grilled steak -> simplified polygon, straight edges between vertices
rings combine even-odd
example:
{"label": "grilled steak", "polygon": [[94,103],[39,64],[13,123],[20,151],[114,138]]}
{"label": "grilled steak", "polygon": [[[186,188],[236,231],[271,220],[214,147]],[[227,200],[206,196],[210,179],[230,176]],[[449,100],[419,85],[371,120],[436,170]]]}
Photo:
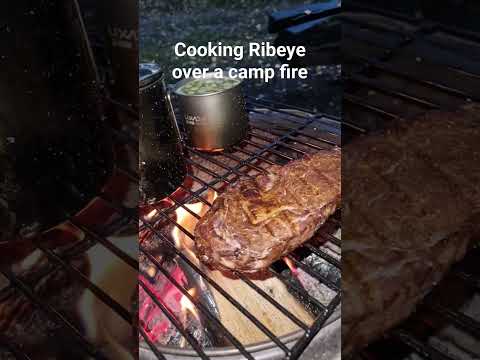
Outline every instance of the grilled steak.
{"label": "grilled steak", "polygon": [[340,149],[335,149],[330,151],[323,151],[310,157],[291,162],[285,166],[274,166],[269,169],[269,174],[261,175],[253,179],[243,179],[234,184],[218,197],[210,210],[199,222],[196,227],[196,247],[201,260],[221,269],[233,269],[244,272],[255,272],[270,265],[312,237],[314,233],[339,206],[341,196],[340,171]]}
{"label": "grilled steak", "polygon": [[455,112],[432,112],[404,125],[399,125],[383,134],[368,136],[344,147],[344,158],[342,169],[344,191],[342,221],[342,285],[344,293],[342,311],[342,338],[343,353],[348,354],[374,340],[410,315],[420,301],[442,277],[453,264],[464,256],[474,237],[480,233],[478,218],[480,207],[480,153],[478,143],[480,139],[480,112],[478,107],[472,106]]}

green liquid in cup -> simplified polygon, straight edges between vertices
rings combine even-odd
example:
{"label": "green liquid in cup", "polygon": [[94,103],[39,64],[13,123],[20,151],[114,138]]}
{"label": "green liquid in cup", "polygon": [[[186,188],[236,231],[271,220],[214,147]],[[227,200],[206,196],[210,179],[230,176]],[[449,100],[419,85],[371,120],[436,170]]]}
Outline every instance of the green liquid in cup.
{"label": "green liquid in cup", "polygon": [[213,78],[211,79],[195,79],[188,82],[184,85],[178,89],[178,93],[186,95],[205,95],[224,91],[229,89],[235,86],[241,82],[235,79],[226,78],[218,79]]}

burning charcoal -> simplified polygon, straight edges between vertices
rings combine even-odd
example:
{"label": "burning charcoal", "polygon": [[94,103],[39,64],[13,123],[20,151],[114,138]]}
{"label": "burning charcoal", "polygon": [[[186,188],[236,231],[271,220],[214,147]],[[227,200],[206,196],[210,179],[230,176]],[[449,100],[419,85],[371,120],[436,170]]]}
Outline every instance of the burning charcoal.
{"label": "burning charcoal", "polygon": [[[140,324],[153,343],[164,345],[172,345],[180,347],[189,347],[190,345],[148,293],[150,292],[169,312],[186,331],[190,334],[203,346],[223,346],[229,344],[223,334],[209,327],[205,317],[175,285],[169,281],[162,271],[166,271],[182,286],[205,308],[215,317],[219,318],[218,310],[212,293],[200,274],[177,255],[174,247],[165,244],[165,239],[157,236],[146,227],[140,234],[140,242],[143,249],[156,259],[156,264],[152,263],[150,258],[141,253],[139,257],[140,268],[143,284],[147,287],[147,291],[140,286],[139,310]],[[193,250],[193,241],[180,228],[167,222],[156,219],[156,210],[145,210],[144,219],[154,226],[175,244],[176,249],[184,254],[197,266],[201,266]],[[209,208],[202,202],[187,204],[172,211],[172,219],[178,223],[189,232],[192,233],[198,218],[191,214],[203,215]],[[210,191],[204,197],[207,202],[212,203],[217,193]],[[162,265],[162,269],[157,268],[158,264]],[[144,341],[142,336],[139,341]]]}
{"label": "burning charcoal", "polygon": [[[139,234],[140,246],[151,255],[160,263],[167,261],[171,262],[175,258],[176,254],[172,248],[164,244],[164,240],[149,231],[142,232]],[[140,272],[149,272],[149,267],[156,266],[152,264],[149,264],[150,262],[147,257],[141,251],[139,254]]]}
{"label": "burning charcoal", "polygon": [[[170,316],[176,319],[176,323],[182,327],[188,333],[202,346],[212,346],[213,342],[209,336],[209,332],[204,328],[204,320],[195,305],[160,271],[156,271],[154,277],[148,270],[154,265],[150,263],[142,265],[147,271],[141,274],[139,280],[141,284],[139,287],[139,309],[138,313],[139,319],[139,326],[142,326],[150,340],[156,344],[183,347],[189,347],[188,343],[183,337],[181,333],[167,316],[164,311],[168,312]],[[189,294],[201,301],[203,297],[198,295],[196,291],[202,291],[201,288],[190,282],[183,267],[175,262],[163,262],[164,268],[179,285],[186,288],[190,287]],[[139,336],[140,342],[144,341],[143,337]],[[162,306],[158,306],[156,302],[157,300]]]}

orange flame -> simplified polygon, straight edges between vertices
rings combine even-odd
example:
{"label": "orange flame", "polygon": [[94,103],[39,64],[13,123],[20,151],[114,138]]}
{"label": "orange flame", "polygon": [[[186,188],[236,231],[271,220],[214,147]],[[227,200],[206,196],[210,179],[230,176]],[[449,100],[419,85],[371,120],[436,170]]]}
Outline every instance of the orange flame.
{"label": "orange flame", "polygon": [[[180,301],[181,309],[182,313],[184,317],[185,321],[184,325],[186,325],[186,320],[188,312],[189,313],[193,315],[198,321],[199,319],[198,312],[195,306],[191,301],[186,295],[183,295]],[[191,288],[188,292],[190,296],[194,297],[196,293],[195,288]]]}
{"label": "orange flame", "polygon": [[[196,202],[198,203],[187,204],[175,210],[176,222],[179,225],[189,233],[193,235],[198,219],[194,214],[198,215],[200,217],[204,216],[209,208],[207,205],[202,202]],[[194,260],[198,260],[192,250],[194,247],[194,240],[177,225],[173,229],[171,234],[176,246],[178,250],[183,250]],[[209,191],[206,200],[211,204],[218,196],[217,191]]]}
{"label": "orange flame", "polygon": [[[182,321],[185,329],[187,326],[188,313],[192,314],[199,322],[200,320],[197,310],[194,305],[189,298],[185,295],[183,295],[180,301]],[[180,345],[182,348],[186,346],[186,341],[185,337],[182,337]],[[195,296],[196,290],[195,292],[195,288],[191,288],[188,292],[192,297]]]}
{"label": "orange flame", "polygon": [[218,193],[215,191],[213,191],[213,195],[211,200],[210,203],[213,203],[218,197]]}
{"label": "orange flame", "polygon": [[158,211],[155,209],[153,209],[153,210],[149,212],[149,213],[145,215],[145,220],[149,221],[149,220],[153,219],[156,214],[157,216]]}
{"label": "orange flame", "polygon": [[[125,346],[131,336],[131,324],[125,321],[114,311],[91,291],[86,289],[79,300],[77,309],[85,330],[85,335],[95,346],[102,346],[107,357],[122,360],[134,360]],[[109,249],[103,246],[96,246],[86,252],[90,265],[89,280],[113,299],[126,308],[130,305],[132,293],[137,286],[138,273],[118,257],[112,255]],[[135,236],[126,236],[124,237],[109,237],[120,249],[132,257],[138,256],[138,244]]]}
{"label": "orange flame", "polygon": [[[184,207],[180,207],[175,211],[176,215],[176,222],[186,230],[192,235],[198,220],[194,215],[187,210],[187,208],[193,213],[198,215],[202,214],[203,210],[205,206],[201,201],[197,203],[184,205]],[[180,250],[184,248],[190,249],[192,244],[188,244],[188,240],[192,240],[176,225],[172,231],[172,236],[175,242],[176,247]]]}
{"label": "orange flame", "polygon": [[283,258],[283,259],[286,264],[289,268],[291,270],[292,274],[296,276],[298,271],[293,262],[290,258],[286,257]]}

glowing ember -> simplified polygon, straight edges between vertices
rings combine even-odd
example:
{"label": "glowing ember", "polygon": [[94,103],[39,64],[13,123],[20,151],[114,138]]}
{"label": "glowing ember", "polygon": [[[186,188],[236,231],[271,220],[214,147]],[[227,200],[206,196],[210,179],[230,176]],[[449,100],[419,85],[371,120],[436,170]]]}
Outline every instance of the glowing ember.
{"label": "glowing ember", "polygon": [[[163,336],[168,332],[172,325],[168,319],[157,305],[149,294],[148,295],[141,285],[139,296],[141,300],[140,303],[139,314],[140,326],[142,326],[152,341],[156,341],[159,337]],[[168,311],[172,315],[179,318],[182,313],[181,301],[183,296],[180,290],[163,276],[159,277],[153,284],[143,276],[139,274],[139,280],[148,290]],[[188,283],[184,273],[177,264],[170,274],[182,287]]]}
{"label": "glowing ember", "polygon": [[298,281],[302,285],[304,289],[308,289],[310,288],[309,281],[310,280],[307,280],[312,278],[307,274],[300,268],[295,266],[293,260],[287,257],[284,257],[283,260],[290,270],[292,274]]}

